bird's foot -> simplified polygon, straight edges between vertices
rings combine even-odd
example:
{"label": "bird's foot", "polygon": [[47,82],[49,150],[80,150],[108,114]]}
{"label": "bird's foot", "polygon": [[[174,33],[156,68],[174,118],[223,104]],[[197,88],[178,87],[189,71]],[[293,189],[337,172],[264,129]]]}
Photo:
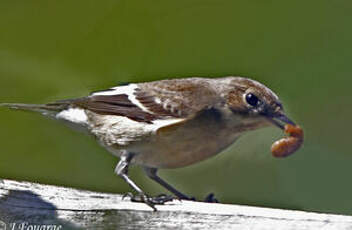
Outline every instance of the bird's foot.
{"label": "bird's foot", "polygon": [[167,202],[172,201],[175,199],[178,199],[170,195],[162,194],[160,194],[154,197],[150,197],[155,203],[159,204],[163,204]]}
{"label": "bird's foot", "polygon": [[211,203],[219,203],[218,199],[216,199],[214,193],[211,193],[209,194],[205,197],[204,202]]}
{"label": "bird's foot", "polygon": [[187,200],[193,201],[197,201],[209,203],[219,203],[218,199],[216,199],[214,193],[211,193],[209,194],[205,197],[203,201],[198,200],[194,197],[191,197]]}
{"label": "bird's foot", "polygon": [[155,211],[157,211],[155,205],[161,205],[165,204],[165,203],[173,200],[175,198],[173,197],[168,195],[162,194],[159,195],[154,197],[151,197],[143,193],[139,194],[126,193],[122,198],[123,199],[127,197],[129,197],[130,198],[132,202],[139,202],[147,204],[150,207]]}
{"label": "bird's foot", "polygon": [[129,192],[127,193],[122,196],[122,200],[123,200],[127,197],[131,199],[132,201],[132,197],[135,195],[133,193]]}

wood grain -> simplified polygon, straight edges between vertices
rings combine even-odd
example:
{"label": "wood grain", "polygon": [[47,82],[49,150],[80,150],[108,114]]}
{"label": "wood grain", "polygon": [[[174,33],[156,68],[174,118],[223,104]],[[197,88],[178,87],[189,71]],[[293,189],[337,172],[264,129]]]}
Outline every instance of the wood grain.
{"label": "wood grain", "polygon": [[343,230],[352,229],[352,216],[322,214],[307,212],[245,206],[239,205],[215,204],[187,201],[174,201],[162,206],[157,206],[158,212],[153,212],[146,204],[130,202],[128,198],[124,199],[118,194],[101,193],[48,185],[26,182],[21,182],[10,180],[4,180],[0,185],[0,220],[7,224],[7,229],[11,229],[11,224],[15,223],[19,224],[24,222],[34,225],[50,224],[62,227],[59,229],[242,229],[266,229],[270,230],[281,229],[298,229],[302,230],[309,229],[317,229],[321,230],[330,229]]}

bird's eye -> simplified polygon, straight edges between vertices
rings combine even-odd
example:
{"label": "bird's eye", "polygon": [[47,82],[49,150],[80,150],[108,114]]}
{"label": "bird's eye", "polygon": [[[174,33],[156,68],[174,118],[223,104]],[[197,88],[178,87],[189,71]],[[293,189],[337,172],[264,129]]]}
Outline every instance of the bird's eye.
{"label": "bird's eye", "polygon": [[254,107],[258,105],[259,101],[258,97],[255,95],[251,93],[247,93],[249,94],[246,94],[245,98],[247,103],[250,105]]}

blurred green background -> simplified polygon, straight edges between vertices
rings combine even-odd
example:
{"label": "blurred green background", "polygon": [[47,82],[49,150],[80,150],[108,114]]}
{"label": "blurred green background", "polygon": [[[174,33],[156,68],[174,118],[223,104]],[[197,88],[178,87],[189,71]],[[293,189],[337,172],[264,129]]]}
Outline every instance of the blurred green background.
{"label": "blurred green background", "polygon": [[[294,155],[285,159],[276,159],[271,156],[270,144],[284,135],[274,127],[248,133],[223,153],[199,164],[176,170],[163,170],[160,175],[186,193],[201,198],[214,191],[221,202],[337,213],[352,214],[352,166],[350,119],[352,115],[351,98],[352,22],[352,2],[345,0],[282,1],[278,0],[161,0],[145,1],[141,0],[69,1],[30,1],[2,0],[0,10],[0,102],[44,103],[59,99],[84,96],[91,91],[111,87],[120,82],[136,82],[178,77],[197,76],[217,77],[228,75],[248,76],[265,84],[278,93],[290,117],[304,128],[306,136],[305,145]],[[131,189],[120,179],[114,175],[113,170],[118,160],[99,146],[94,139],[71,130],[58,122],[44,118],[38,114],[0,109],[1,140],[0,177],[103,191],[125,193]],[[148,192],[154,194],[165,192],[161,187],[145,177],[140,169],[136,167],[131,170],[131,177]]]}

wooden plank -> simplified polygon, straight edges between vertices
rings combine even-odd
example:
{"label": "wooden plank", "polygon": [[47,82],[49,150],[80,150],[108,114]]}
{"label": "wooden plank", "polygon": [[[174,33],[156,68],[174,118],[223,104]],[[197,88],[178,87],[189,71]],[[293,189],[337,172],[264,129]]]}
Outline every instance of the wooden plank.
{"label": "wooden plank", "polygon": [[10,180],[4,180],[0,185],[0,221],[0,229],[5,224],[10,229],[35,230],[34,226],[41,230],[76,229],[242,229],[266,229],[270,230],[281,229],[298,229],[302,230],[309,229],[316,229],[323,230],[328,229],[345,230],[352,230],[352,216],[322,214],[307,212],[245,206],[241,205],[216,204],[188,201],[173,201],[166,204],[157,206],[158,212],[153,212],[151,208],[141,203],[132,202],[127,198],[122,200],[122,195],[86,191],[70,188],[26,182],[21,182]]}

